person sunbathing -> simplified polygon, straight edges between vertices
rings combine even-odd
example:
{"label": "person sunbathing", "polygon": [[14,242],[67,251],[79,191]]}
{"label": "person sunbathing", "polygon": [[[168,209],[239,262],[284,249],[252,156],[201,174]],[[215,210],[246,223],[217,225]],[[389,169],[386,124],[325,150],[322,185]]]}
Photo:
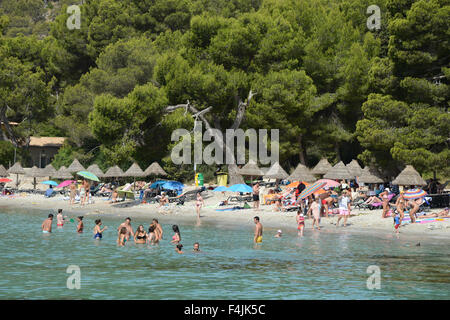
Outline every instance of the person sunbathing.
{"label": "person sunbathing", "polygon": [[449,208],[445,208],[443,211],[436,213],[425,214],[422,216],[428,218],[431,217],[448,218],[450,218],[450,215]]}
{"label": "person sunbathing", "polygon": [[274,211],[277,212],[281,211],[285,211],[285,208],[284,210],[283,205],[281,199],[278,199],[275,204],[274,207]]}
{"label": "person sunbathing", "polygon": [[165,193],[166,192],[163,192],[159,201],[160,205],[159,207],[161,207],[169,203],[169,201]]}
{"label": "person sunbathing", "polygon": [[367,204],[382,203],[382,200],[375,196],[372,196],[368,198],[365,202]]}

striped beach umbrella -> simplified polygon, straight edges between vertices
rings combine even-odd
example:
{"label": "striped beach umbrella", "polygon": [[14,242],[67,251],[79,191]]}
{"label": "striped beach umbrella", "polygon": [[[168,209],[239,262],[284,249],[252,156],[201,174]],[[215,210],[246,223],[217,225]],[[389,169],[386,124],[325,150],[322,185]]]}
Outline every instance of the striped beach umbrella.
{"label": "striped beach umbrella", "polygon": [[314,193],[319,190],[326,186],[326,182],[317,181],[309,186],[306,187],[300,194],[298,198],[299,199],[303,199]]}
{"label": "striped beach umbrella", "polygon": [[341,184],[340,183],[330,179],[319,179],[321,180],[316,181],[321,183],[324,182],[325,184],[325,186],[323,187],[332,188],[337,187]]}
{"label": "striped beach umbrella", "polygon": [[421,189],[411,189],[407,191],[403,195],[405,199],[410,199],[408,200],[421,198],[427,195],[427,192]]}

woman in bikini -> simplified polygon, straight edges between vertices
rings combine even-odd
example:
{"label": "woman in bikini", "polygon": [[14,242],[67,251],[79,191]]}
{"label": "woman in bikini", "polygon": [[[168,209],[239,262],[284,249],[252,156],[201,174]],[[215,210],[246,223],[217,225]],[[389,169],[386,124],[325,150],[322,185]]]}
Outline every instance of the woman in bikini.
{"label": "woman in bikini", "polygon": [[173,224],[172,229],[175,233],[173,237],[172,238],[171,243],[178,244],[181,240],[180,232],[178,226]]}
{"label": "woman in bikini", "polygon": [[406,201],[404,198],[404,191],[401,191],[399,196],[396,201],[395,206],[400,215],[400,222],[403,220],[404,216],[404,210],[406,205]]}
{"label": "woman in bikini", "polygon": [[390,191],[387,187],[379,196],[383,197],[382,198],[382,203],[383,209],[382,214],[382,218],[386,218],[388,216],[386,216],[389,209],[389,204],[388,206],[389,200],[389,193]]}
{"label": "woman in bikini", "polygon": [[144,229],[143,225],[139,225],[137,230],[134,235],[134,240],[136,244],[143,244],[147,243],[147,237],[148,237],[146,232]]}
{"label": "woman in bikini", "polygon": [[203,205],[204,205],[204,201],[202,197],[201,196],[200,192],[197,192],[196,209],[197,214],[197,218],[200,219],[200,210]]}
{"label": "woman in bikini", "polygon": [[296,220],[297,222],[298,228],[297,226],[299,236],[303,236],[303,233],[305,224],[304,222],[305,218],[301,209],[300,208],[297,212]]}

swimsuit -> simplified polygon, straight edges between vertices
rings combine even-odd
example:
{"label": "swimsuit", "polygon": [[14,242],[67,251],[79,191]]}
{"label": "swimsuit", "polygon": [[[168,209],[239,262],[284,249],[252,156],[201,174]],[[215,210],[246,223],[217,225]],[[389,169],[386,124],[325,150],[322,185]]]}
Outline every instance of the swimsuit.
{"label": "swimsuit", "polygon": [[258,236],[260,237],[257,237],[256,242],[257,243],[261,243],[262,241],[262,236]]}
{"label": "swimsuit", "polygon": [[96,238],[101,239],[102,238],[102,234],[97,232],[94,236],[94,239],[98,239]]}
{"label": "swimsuit", "polygon": [[147,237],[147,235],[143,235],[145,236],[137,236],[135,237],[139,240],[146,239]]}
{"label": "swimsuit", "polygon": [[44,230],[41,232],[46,233],[51,233],[48,231]]}
{"label": "swimsuit", "polygon": [[300,217],[302,218],[299,218],[298,229],[299,230],[304,227],[304,217]]}

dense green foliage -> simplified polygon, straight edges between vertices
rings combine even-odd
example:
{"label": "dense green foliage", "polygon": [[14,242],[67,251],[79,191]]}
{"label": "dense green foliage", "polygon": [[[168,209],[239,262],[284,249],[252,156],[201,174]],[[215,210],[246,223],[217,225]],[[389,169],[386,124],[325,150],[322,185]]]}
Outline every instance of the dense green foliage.
{"label": "dense green foliage", "polygon": [[[170,162],[171,132],[179,127],[192,130],[193,118],[183,108],[170,113],[164,112],[167,106],[189,102],[198,110],[212,107],[205,117],[211,126],[222,131],[235,125],[240,102],[246,102],[250,91],[256,93],[246,107],[240,128],[280,128],[280,162],[286,169],[300,162],[312,166],[323,156],[334,162],[342,160],[346,163],[356,157],[366,164],[375,164],[382,168],[391,168],[393,175],[406,164],[412,164],[422,173],[436,172],[449,177],[449,152],[450,118],[448,110],[450,92],[448,81],[450,74],[450,0],[251,0],[85,0],[81,7],[81,29],[69,30],[66,25],[68,1],[19,0],[0,2],[0,120],[20,123],[3,134],[15,143],[26,142],[29,135],[66,136],[69,140],[54,160],[54,166],[68,165],[76,157],[84,164],[98,163],[102,168],[115,164],[125,169],[135,160],[144,168],[154,161],[160,161],[174,178],[192,178],[192,166],[176,166]],[[370,31],[367,27],[367,6],[377,4],[381,10],[381,29]],[[1,154],[11,152],[2,148]]]}

